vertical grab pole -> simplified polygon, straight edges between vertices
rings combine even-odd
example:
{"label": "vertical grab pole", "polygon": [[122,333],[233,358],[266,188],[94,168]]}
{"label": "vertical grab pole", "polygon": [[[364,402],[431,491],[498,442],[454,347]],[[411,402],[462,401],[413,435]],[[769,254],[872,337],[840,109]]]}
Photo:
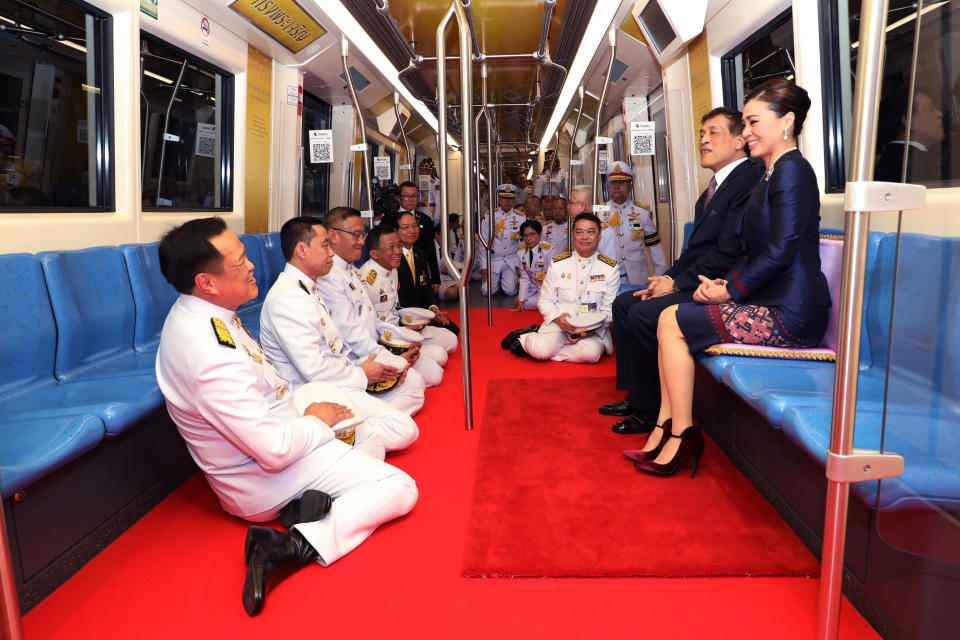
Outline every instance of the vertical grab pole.
{"label": "vertical grab pole", "polygon": [[400,98],[398,92],[394,91],[393,93],[395,114],[396,116],[398,125],[400,129],[405,151],[408,168],[408,180],[413,181],[413,160],[411,157],[410,149],[405,132],[404,126],[401,120],[401,115],[399,109]]}
{"label": "vertical grab pole", "polygon": [[616,41],[616,28],[611,28],[608,32],[610,51],[609,61],[603,87],[598,104],[595,124],[593,186],[593,195],[595,204],[603,204],[599,199],[601,195],[598,190],[599,162],[599,146],[596,141],[599,137],[600,131],[602,111],[615,57]]}
{"label": "vertical grab pole", "polygon": [[344,75],[347,79],[348,85],[358,120],[360,128],[363,147],[362,153],[366,192],[368,200],[367,205],[370,215],[370,220],[372,224],[373,199],[368,152],[368,146],[366,140],[364,120],[350,71],[348,65],[348,54],[349,44],[347,38],[341,37],[341,56]]}
{"label": "vertical grab pole", "polygon": [[447,106],[444,32],[452,18],[456,17],[459,32],[460,90],[462,133],[463,182],[462,186],[464,238],[473,238],[473,214],[469,197],[471,186],[471,169],[470,160],[473,155],[473,143],[470,122],[472,115],[472,105],[471,36],[460,0],[454,0],[438,26],[436,40],[437,63],[438,119],[438,138],[440,181],[440,195],[438,206],[441,212],[441,245],[444,261],[450,272],[458,278],[461,327],[460,331],[463,374],[463,387],[466,430],[473,430],[473,412],[471,366],[469,332],[469,314],[467,289],[473,257],[473,242],[465,242],[462,271],[458,270],[449,255],[449,222],[447,218],[448,174],[446,151],[447,127]]}
{"label": "vertical grab pole", "polygon": [[186,58],[183,62],[176,82],[171,93],[171,97],[168,104],[164,120],[164,128],[161,146],[161,154],[159,167],[157,192],[155,206],[160,206],[159,202],[163,183],[163,173],[165,162],[165,155],[169,132],[168,127],[169,127],[170,113],[178,91],[181,85],[187,64]]}
{"label": "vertical grab pole", "polygon": [[[869,211],[851,211],[846,214],[840,313],[829,454],[850,455],[853,450],[853,431],[855,414],[864,278],[870,215]],[[870,181],[873,177],[873,158],[877,129],[877,106],[881,87],[885,21],[888,5],[887,0],[864,0],[861,7],[861,23],[853,114],[857,121],[854,130],[848,181]],[[817,639],[834,640],[838,634],[844,551],[849,495],[849,483],[828,478],[817,624]]]}
{"label": "vertical grab pole", "polygon": [[[575,142],[583,110],[584,100],[584,86],[581,84],[578,89],[579,99],[579,106],[570,144],[570,163],[568,169],[567,197],[569,203],[569,199],[572,195],[573,183],[573,159],[576,146]],[[567,252],[572,252],[572,221],[568,214]],[[582,157],[580,161],[582,164]]]}
{"label": "vertical grab pole", "polygon": [[6,640],[23,640],[20,611],[13,566],[6,531],[4,509],[0,501],[0,636]]}
{"label": "vertical grab pole", "polygon": [[[482,87],[481,91],[482,107],[477,116],[476,138],[477,156],[477,164],[479,168],[479,117],[484,117],[487,128],[487,160],[488,174],[491,174],[493,167],[493,123],[487,103],[487,65],[483,62],[481,69]],[[494,185],[491,184],[493,176],[488,181],[488,239],[477,234],[485,250],[487,269],[487,276],[488,326],[492,326],[493,312],[490,263],[493,239],[493,224],[494,216],[493,197]],[[479,175],[478,178],[478,222],[482,214],[479,210],[481,200],[479,196]]]}

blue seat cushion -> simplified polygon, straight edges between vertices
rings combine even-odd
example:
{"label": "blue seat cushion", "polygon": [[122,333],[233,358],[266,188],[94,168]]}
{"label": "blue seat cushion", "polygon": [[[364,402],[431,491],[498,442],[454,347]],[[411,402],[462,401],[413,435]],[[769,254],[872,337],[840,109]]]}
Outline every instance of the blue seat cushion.
{"label": "blue seat cushion", "polygon": [[[955,411],[941,408],[932,410],[902,405],[891,405],[886,416],[886,434],[882,433],[884,414],[882,410],[858,409],[855,417],[854,448],[880,450],[882,434],[884,450],[902,455],[905,462],[904,473],[898,478],[852,484],[851,488],[867,505],[887,509],[903,508],[919,500],[929,500],[941,505],[956,508],[960,502],[960,418]],[[825,467],[830,436],[831,407],[792,407],[784,413],[782,428],[783,434]]]}
{"label": "blue seat cushion", "polygon": [[150,370],[138,376],[132,375],[86,380],[74,380],[59,383],[52,381],[0,398],[0,414],[4,421],[37,418],[61,417],[67,415],[90,414],[101,420],[107,434],[114,435],[121,433],[150,412],[162,406],[163,401],[154,372]]}
{"label": "blue seat cushion", "polygon": [[57,334],[54,319],[40,262],[36,256],[28,254],[9,254],[0,256],[0,311],[0,352],[3,356],[0,360],[0,395],[13,392],[19,389],[53,379]]}
{"label": "blue seat cushion", "polygon": [[93,415],[64,415],[59,417],[29,418],[13,420],[5,418],[0,423],[0,490],[4,499],[93,448],[103,439],[105,432],[104,423]]}
{"label": "blue seat cushion", "polygon": [[285,267],[286,261],[283,255],[279,231],[270,233],[259,234],[263,243],[263,252],[266,272],[265,275],[266,281],[264,285],[268,291]]}
{"label": "blue seat cushion", "polygon": [[159,342],[160,333],[167,314],[179,295],[177,291],[166,280],[160,271],[158,251],[158,243],[124,245],[120,247],[124,257],[133,295],[135,312],[134,348],[139,352],[148,350],[155,351]]}
{"label": "blue seat cushion", "polygon": [[618,295],[630,291],[635,291],[647,289],[647,285],[633,284],[621,284],[618,290]]}

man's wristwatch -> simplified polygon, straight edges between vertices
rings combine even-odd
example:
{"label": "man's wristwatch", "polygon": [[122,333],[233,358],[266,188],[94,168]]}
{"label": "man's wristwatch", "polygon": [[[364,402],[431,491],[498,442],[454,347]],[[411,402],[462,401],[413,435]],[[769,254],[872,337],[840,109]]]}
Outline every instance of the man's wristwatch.
{"label": "man's wristwatch", "polygon": [[673,292],[676,293],[679,291],[677,285],[675,281],[671,276],[664,274],[662,277],[666,278],[672,282],[673,282]]}

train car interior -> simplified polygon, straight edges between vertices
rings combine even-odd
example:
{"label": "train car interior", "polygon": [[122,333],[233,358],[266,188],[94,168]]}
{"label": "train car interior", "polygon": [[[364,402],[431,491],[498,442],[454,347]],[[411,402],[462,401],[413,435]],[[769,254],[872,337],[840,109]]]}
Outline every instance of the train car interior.
{"label": "train car interior", "polygon": [[[958,636],[953,608],[960,599],[960,382],[960,159],[960,0],[0,0],[0,635],[0,639],[185,638],[296,634],[446,638],[513,637],[826,638],[946,639]],[[402,220],[404,189],[415,189],[420,238],[436,260],[435,312],[460,328],[439,382],[424,391],[417,442],[385,459],[415,480],[420,501],[341,560],[272,578],[262,614],[245,613],[250,524],[281,528],[279,519],[256,523],[226,513],[157,378],[165,323],[183,297],[163,274],[165,233],[196,218],[220,217],[251,263],[258,292],[231,310],[255,346],[267,331],[268,293],[293,260],[280,231],[289,220],[352,207],[363,221],[362,241],[380,222]],[[693,356],[692,414],[706,441],[691,472],[664,479],[639,472],[620,455],[647,442],[596,407],[623,397],[622,374],[631,357],[618,333],[594,365],[528,356],[553,316],[522,299],[523,258],[541,287],[558,287],[549,272],[579,251],[574,217],[593,213],[621,296],[642,296],[694,245],[721,174],[710,163],[709,113],[731,112],[748,155],[749,99],[773,81],[804,89],[810,106],[793,137],[815,183],[819,228],[808,235],[830,298],[819,340],[799,346],[753,347],[731,337]],[[759,225],[787,239],[763,259],[794,255],[800,235],[775,216]],[[498,286],[495,266],[506,219],[509,275]],[[773,184],[774,164],[755,152],[756,183]],[[751,230],[739,225],[735,259],[749,260]],[[412,243],[403,268],[417,278]],[[354,268],[379,254],[374,243]]]}

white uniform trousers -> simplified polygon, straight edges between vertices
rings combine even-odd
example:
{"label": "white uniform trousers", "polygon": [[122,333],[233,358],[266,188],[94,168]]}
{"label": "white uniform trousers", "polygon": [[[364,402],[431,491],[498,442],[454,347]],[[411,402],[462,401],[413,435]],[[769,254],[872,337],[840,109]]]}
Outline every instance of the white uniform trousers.
{"label": "white uniform trousers", "polygon": [[529,298],[523,302],[523,309],[528,310],[538,310],[539,295]]}
{"label": "white uniform trousers", "polygon": [[377,397],[361,390],[353,389],[343,389],[347,397],[358,409],[365,421],[357,427],[355,447],[382,460],[384,455],[377,455],[376,444],[365,445],[364,441],[372,437],[380,442],[380,447],[386,452],[404,449],[415,441],[419,435],[418,426],[410,416]]}
{"label": "white uniform trousers", "polygon": [[[303,488],[323,491],[335,499],[329,513],[319,521],[298,524],[293,527],[302,535],[318,553],[318,562],[326,566],[341,558],[362,543],[379,525],[410,512],[418,500],[418,491],[415,482],[404,472],[340,441],[333,441],[323,445],[322,466],[317,469],[317,478],[311,485]],[[271,513],[262,514],[262,521],[273,520],[279,512],[279,507]]]}
{"label": "white uniform trousers", "polygon": [[414,363],[410,369],[416,372],[424,380],[426,387],[433,387],[437,386],[442,382],[443,374],[443,367],[436,361],[424,354],[424,349],[421,347],[421,355]]}
{"label": "white uniform trousers", "polygon": [[[513,262],[503,258],[491,257],[492,267],[490,274],[490,281],[493,287],[494,292],[501,291],[504,295],[515,296],[518,291],[518,280],[516,270],[517,265]],[[487,283],[486,279],[481,279],[481,293],[487,296]]]}
{"label": "white uniform trousers", "polygon": [[520,342],[527,354],[536,359],[562,361],[578,363],[596,363],[604,353],[603,341],[597,335],[583,338],[572,344],[563,344],[569,336],[553,322],[542,324],[538,332],[520,335]]}
{"label": "white uniform trousers", "polygon": [[[442,327],[427,325],[420,331],[424,339],[423,343],[424,347],[431,346],[436,346],[443,350],[445,354],[453,352],[457,348],[458,338],[451,330]],[[446,361],[445,355],[441,362],[439,358],[431,356],[431,358],[438,361],[441,365],[445,365]]]}
{"label": "white uniform trousers", "polygon": [[376,397],[409,416],[415,415],[423,406],[425,399],[425,392],[426,384],[424,378],[418,373],[414,367],[409,367],[403,383],[386,392],[376,395]]}

